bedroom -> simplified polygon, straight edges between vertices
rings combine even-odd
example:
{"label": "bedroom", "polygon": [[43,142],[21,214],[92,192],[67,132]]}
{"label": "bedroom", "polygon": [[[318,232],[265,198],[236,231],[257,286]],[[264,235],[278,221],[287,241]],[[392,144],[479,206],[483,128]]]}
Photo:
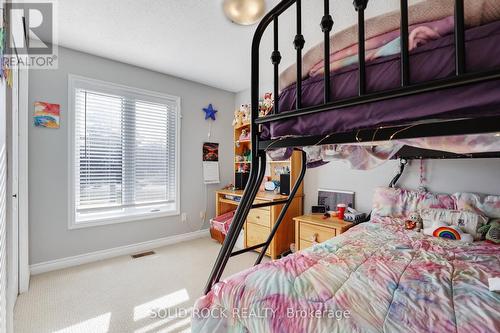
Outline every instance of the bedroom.
{"label": "bedroom", "polygon": [[[499,46],[500,4],[495,0],[357,1],[342,1],[278,0],[150,1],[2,1],[2,19],[1,124],[0,332],[297,332],[500,331],[498,223],[500,196]],[[368,215],[357,224],[343,220],[353,215],[348,207]],[[320,197],[323,192],[343,197],[327,207]],[[358,23],[363,22],[365,39],[358,34]]]}

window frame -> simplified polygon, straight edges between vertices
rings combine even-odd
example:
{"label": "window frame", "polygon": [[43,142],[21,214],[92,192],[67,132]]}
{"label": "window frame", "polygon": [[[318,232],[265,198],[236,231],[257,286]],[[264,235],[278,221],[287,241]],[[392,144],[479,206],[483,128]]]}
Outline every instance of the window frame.
{"label": "window frame", "polygon": [[[72,74],[68,74],[68,103],[67,122],[68,128],[67,132],[68,142],[68,189],[69,193],[68,198],[68,230],[77,229],[143,220],[148,220],[171,216],[176,216],[180,215],[180,172],[181,122],[182,118],[180,97],[163,93],[152,91],[85,77]],[[79,222],[77,222],[76,215],[76,197],[75,193],[76,171],[75,167],[76,165],[76,119],[75,90],[78,88],[84,88],[93,89],[105,93],[118,94],[121,96],[136,96],[139,94],[143,96],[151,97],[151,101],[157,100],[160,101],[167,99],[175,102],[177,108],[175,158],[176,199],[174,204],[175,208],[170,210],[158,211],[151,211],[151,207],[155,208],[155,205],[148,205],[149,208],[143,209],[138,208],[134,209],[134,213],[110,214],[102,214],[98,217]]]}

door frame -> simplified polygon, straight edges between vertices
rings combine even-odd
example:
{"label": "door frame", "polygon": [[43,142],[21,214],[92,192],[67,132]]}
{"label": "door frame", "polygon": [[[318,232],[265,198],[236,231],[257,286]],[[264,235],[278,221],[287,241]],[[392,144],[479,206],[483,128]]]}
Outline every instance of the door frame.
{"label": "door frame", "polygon": [[19,94],[18,131],[19,135],[18,148],[18,205],[19,227],[19,293],[23,293],[28,291],[30,278],[29,257],[29,196],[28,179],[29,175],[28,164],[28,150],[29,116],[29,68],[19,68]]}

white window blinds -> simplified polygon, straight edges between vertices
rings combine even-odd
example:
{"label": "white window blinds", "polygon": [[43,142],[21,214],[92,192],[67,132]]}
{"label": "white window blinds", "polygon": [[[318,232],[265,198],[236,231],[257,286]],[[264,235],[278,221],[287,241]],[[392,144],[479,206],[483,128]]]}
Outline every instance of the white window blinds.
{"label": "white window blinds", "polygon": [[176,210],[178,203],[177,159],[179,110],[176,98],[163,97],[113,85],[105,86],[101,83],[93,86],[91,82],[84,82],[80,80],[73,81],[74,115],[74,152],[75,156],[74,171],[74,205],[77,223],[80,218],[84,220],[150,213]]}

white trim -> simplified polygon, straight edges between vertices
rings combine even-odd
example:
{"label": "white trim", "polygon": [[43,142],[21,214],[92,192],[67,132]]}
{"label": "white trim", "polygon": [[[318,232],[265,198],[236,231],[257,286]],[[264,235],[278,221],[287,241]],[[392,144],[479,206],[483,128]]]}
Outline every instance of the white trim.
{"label": "white trim", "polygon": [[[181,122],[182,118],[181,97],[155,91],[151,91],[119,84],[89,78],[73,74],[68,74],[68,105],[67,120],[68,128],[67,132],[68,140],[68,219],[68,230],[78,229],[112,224],[125,223],[140,220],[146,220],[161,217],[180,215],[180,162]],[[75,129],[74,112],[75,108],[73,95],[75,88],[77,82],[84,85],[88,85],[93,88],[98,87],[104,91],[108,91],[110,88],[115,89],[111,93],[116,94],[117,90],[125,96],[132,94],[141,94],[164,100],[167,99],[173,100],[177,106],[176,141],[176,205],[175,210],[153,214],[146,214],[139,216],[122,217],[111,219],[95,220],[97,221],[76,223],[75,218],[74,175],[75,157],[74,150],[75,142],[74,137]]]}
{"label": "white trim", "polygon": [[18,163],[19,167],[18,174],[19,179],[18,190],[19,204],[18,208],[19,214],[19,293],[28,292],[30,275],[29,266],[29,200],[28,169],[29,163],[28,159],[29,121],[30,116],[29,109],[29,68],[20,69],[19,76],[20,81],[19,96],[19,145],[18,149],[19,157]]}
{"label": "white trim", "polygon": [[172,236],[144,242],[108,249],[75,256],[53,260],[36,264],[30,265],[31,274],[35,275],[52,271],[76,266],[89,263],[112,258],[125,255],[129,255],[157,248],[175,244],[186,241],[192,240],[209,236],[209,229],[204,229],[198,231]]}
{"label": "white trim", "polygon": [[71,230],[93,227],[115,224],[130,222],[133,222],[141,220],[147,221],[148,220],[172,216],[177,216],[181,213],[177,210],[175,211],[154,212],[134,214],[132,215],[117,216],[106,218],[93,219],[86,222],[70,223],[68,225],[68,229]]}

